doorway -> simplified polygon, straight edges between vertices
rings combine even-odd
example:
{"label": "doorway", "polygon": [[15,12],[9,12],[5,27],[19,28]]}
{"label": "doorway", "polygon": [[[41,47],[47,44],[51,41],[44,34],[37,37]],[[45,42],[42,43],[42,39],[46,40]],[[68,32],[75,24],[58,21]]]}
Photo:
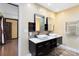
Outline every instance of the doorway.
{"label": "doorway", "polygon": [[[4,40],[5,41],[4,44],[2,44],[2,41],[0,45],[0,56],[18,56],[18,12],[19,10],[18,10],[19,8],[16,6],[17,5],[11,4],[10,3],[8,4],[8,3],[4,3],[2,4],[2,3],[0,3],[0,9],[4,10],[2,11],[3,12],[2,15],[3,15],[3,28],[4,30],[3,30],[3,33],[4,33]],[[0,33],[0,41],[2,39],[1,37],[2,37],[1,34],[2,33],[2,28]],[[2,8],[1,6],[3,6]],[[1,26],[1,24],[0,25]],[[7,8],[7,9],[6,8]],[[1,19],[0,20],[1,20]],[[1,28],[1,27],[0,28]]]}

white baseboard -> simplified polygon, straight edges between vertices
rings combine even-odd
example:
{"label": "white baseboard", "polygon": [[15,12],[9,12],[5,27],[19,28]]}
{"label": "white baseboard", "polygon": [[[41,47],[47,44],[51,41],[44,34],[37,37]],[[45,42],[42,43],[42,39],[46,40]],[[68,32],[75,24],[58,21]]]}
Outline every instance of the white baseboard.
{"label": "white baseboard", "polygon": [[79,50],[75,49],[65,45],[60,45],[59,47],[63,48],[64,49],[70,50],[74,52],[79,53]]}
{"label": "white baseboard", "polygon": [[31,56],[31,53],[29,53],[25,56]]}

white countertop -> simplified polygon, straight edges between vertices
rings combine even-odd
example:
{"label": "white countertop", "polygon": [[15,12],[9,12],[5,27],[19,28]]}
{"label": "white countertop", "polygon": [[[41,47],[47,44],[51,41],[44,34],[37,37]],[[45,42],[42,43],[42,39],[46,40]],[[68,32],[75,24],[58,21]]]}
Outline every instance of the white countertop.
{"label": "white countertop", "polygon": [[56,38],[61,37],[61,35],[53,35],[55,36],[49,35],[51,36],[48,36],[40,38],[32,38],[28,39],[35,43],[38,43],[43,42],[49,40]]}

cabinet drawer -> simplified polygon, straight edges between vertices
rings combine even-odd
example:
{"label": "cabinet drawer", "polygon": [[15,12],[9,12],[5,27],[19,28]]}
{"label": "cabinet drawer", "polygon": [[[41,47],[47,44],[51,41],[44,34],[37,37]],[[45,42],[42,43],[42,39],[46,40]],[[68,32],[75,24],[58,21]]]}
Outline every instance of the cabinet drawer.
{"label": "cabinet drawer", "polygon": [[52,41],[51,39],[51,45],[53,45],[57,44],[57,39],[53,39]]}
{"label": "cabinet drawer", "polygon": [[51,42],[56,42],[58,40],[56,39],[52,39]]}
{"label": "cabinet drawer", "polygon": [[48,46],[50,45],[50,42],[47,42],[43,45]]}
{"label": "cabinet drawer", "polygon": [[37,48],[41,48],[45,46],[41,44],[37,46]]}
{"label": "cabinet drawer", "polygon": [[41,51],[37,51],[37,56],[43,56],[45,53],[43,50]]}
{"label": "cabinet drawer", "polygon": [[44,42],[37,44],[37,48],[42,48],[50,45],[50,42]]}
{"label": "cabinet drawer", "polygon": [[46,55],[50,50],[50,42],[48,41],[40,43],[37,45],[37,47],[36,52],[37,50],[37,55]]}

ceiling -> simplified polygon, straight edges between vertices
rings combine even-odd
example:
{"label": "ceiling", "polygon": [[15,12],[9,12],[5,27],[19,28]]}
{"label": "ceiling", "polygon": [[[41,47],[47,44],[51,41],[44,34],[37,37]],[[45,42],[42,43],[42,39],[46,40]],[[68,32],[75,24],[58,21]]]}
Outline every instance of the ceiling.
{"label": "ceiling", "polygon": [[47,3],[39,3],[40,5],[44,7],[49,9],[50,10],[54,11],[55,12],[59,12],[69,8],[71,8],[75,6],[79,5],[79,3],[49,3],[51,4]]}
{"label": "ceiling", "polygon": [[[75,6],[79,5],[79,3],[36,3],[50,10],[55,12],[59,12],[65,10],[69,8],[75,7]],[[11,4],[20,5],[17,3],[13,3]]]}

